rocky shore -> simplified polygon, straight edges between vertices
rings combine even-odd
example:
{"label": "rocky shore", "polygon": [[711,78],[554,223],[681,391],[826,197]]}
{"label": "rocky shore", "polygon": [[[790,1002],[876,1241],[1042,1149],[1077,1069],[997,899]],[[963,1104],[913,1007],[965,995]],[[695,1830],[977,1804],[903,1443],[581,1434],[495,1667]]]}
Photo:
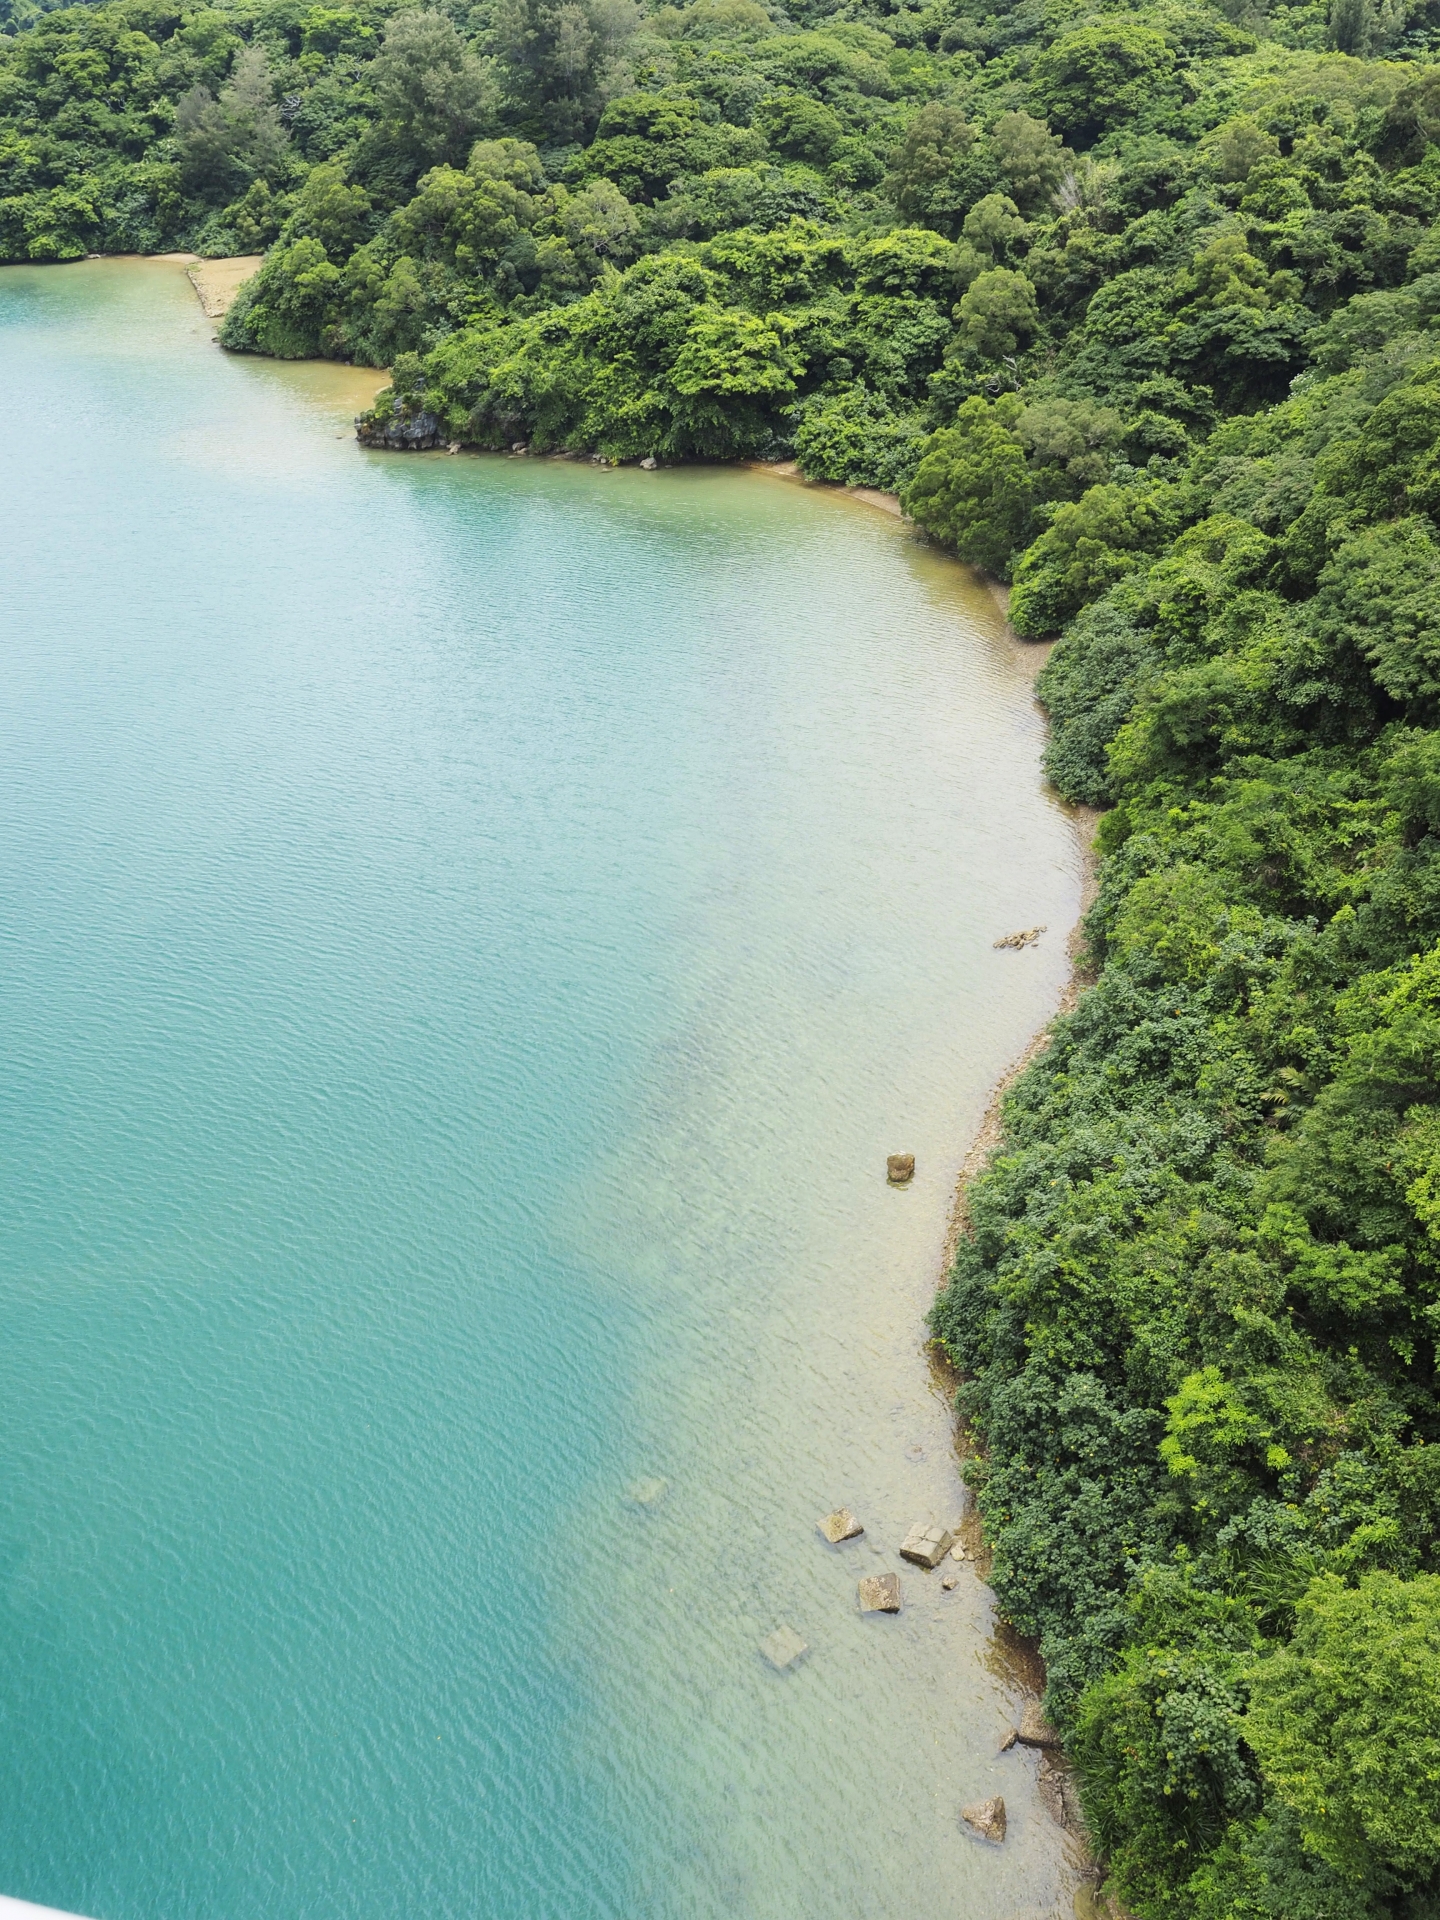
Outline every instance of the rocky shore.
{"label": "rocky shore", "polygon": [[398,451],[423,451],[439,449],[447,445],[447,438],[437,416],[421,407],[413,407],[405,401],[395,398],[393,393],[381,395],[375,407],[356,419],[356,434],[361,446]]}

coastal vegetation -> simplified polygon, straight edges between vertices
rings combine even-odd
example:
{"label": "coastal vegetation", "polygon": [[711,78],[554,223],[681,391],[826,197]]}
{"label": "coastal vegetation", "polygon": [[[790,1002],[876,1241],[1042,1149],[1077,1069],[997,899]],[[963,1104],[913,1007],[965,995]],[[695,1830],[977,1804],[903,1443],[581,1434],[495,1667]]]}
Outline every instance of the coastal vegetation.
{"label": "coastal vegetation", "polygon": [[466,445],[594,452],[611,459],[792,458],[813,478],[894,488],[929,535],[1009,583],[1019,632],[1059,640],[1039,680],[1053,722],[1048,771],[1063,795],[1101,811],[1101,893],[1085,927],[1088,988],[1008,1096],[1001,1151],[968,1195],[970,1227],[933,1317],[980,1445],[970,1465],[1006,1615],[1039,1641],[1092,1833],[1120,1897],[1144,1920],[1397,1920],[1440,1915],[1440,228],[1440,5],[1430,0],[1159,0],[1123,8],[1096,0],[769,0],[503,0],[403,8],[250,0],[193,8],[136,0],[52,10],[0,0],[0,257],[32,261],[177,247],[266,255],[223,327],[230,348],[393,367],[379,422],[425,417]]}

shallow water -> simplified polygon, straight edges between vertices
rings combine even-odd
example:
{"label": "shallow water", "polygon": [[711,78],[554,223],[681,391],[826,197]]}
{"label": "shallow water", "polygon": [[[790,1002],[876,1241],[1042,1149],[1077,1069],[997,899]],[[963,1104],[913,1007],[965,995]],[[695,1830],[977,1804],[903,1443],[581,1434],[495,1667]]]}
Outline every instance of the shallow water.
{"label": "shallow water", "polygon": [[[900,1617],[859,1618],[855,1575],[890,1567],[907,1524],[963,1506],[945,1402],[922,1350],[955,1172],[994,1081],[1057,1002],[1081,882],[1078,834],[1041,785],[1032,666],[981,587],[874,509],[758,474],[361,453],[347,424],[374,378],[226,358],[174,263],[107,262],[0,273],[0,336],[10,405],[0,488],[0,1890],[112,1919],[883,1920],[911,1908],[981,1920],[1070,1913],[1073,1872],[1035,1793],[1033,1755],[994,1751],[1020,1693],[981,1584],[906,1570]],[[959,1804],[1000,1790],[1011,1814],[1003,1851],[961,1830]],[[782,1622],[810,1643],[800,1666],[777,1676],[755,1649]],[[864,1540],[829,1550],[813,1521],[844,1502],[866,1522]],[[885,1187],[886,1152],[918,1154],[912,1190]],[[1045,921],[1037,949],[995,952],[996,935]]]}

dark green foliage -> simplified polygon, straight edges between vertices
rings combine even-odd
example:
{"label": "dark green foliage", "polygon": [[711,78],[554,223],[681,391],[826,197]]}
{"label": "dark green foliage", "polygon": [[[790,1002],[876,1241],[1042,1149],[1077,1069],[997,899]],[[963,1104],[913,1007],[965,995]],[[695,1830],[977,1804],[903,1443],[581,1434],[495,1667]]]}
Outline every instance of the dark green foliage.
{"label": "dark green foliage", "polygon": [[1078,502],[1061,505],[1050,526],[1027,552],[1016,573],[1010,616],[1018,631],[1030,638],[1056,632],[1078,611],[1143,562],[1144,555],[1157,551],[1176,527],[1180,512],[1174,489],[1160,483],[1150,487],[1105,485],[1089,488]]}
{"label": "dark green foliage", "polygon": [[273,187],[289,175],[288,140],[275,103],[269,61],[263,47],[245,47],[238,52],[230,77],[217,99],[201,84],[181,95],[176,107],[175,128],[182,186],[206,198],[226,199],[260,179]]}
{"label": "dark green foliage", "polygon": [[1104,807],[1102,890],[1086,931],[1098,979],[1009,1096],[1002,1154],[970,1194],[972,1227],[932,1323],[966,1377],[961,1404],[986,1444],[975,1482],[992,1540],[1001,1604],[1046,1651],[1052,1709],[1068,1731],[1087,1811],[1123,1898],[1141,1917],[1432,1916],[1440,1855],[1440,1255],[1440,743],[1434,598],[1440,362],[1385,340],[1347,347],[1348,370],[1304,380],[1283,406],[1220,426],[1167,483],[1104,483],[1059,509],[1016,568],[1019,613],[1051,592],[1056,627],[1084,600],[1040,678],[1054,724],[1049,768],[1064,793]]}
{"label": "dark green foliage", "polygon": [[953,425],[934,436],[904,497],[905,509],[921,526],[954,548],[961,558],[1007,578],[1016,552],[1023,549],[1032,530],[1036,492],[1019,435],[1012,426],[1021,409],[1013,400],[996,406],[976,396],[962,403]]}
{"label": "dark green foliage", "polygon": [[1031,74],[1032,91],[1048,119],[1065,134],[1088,146],[1103,133],[1140,120],[1151,125],[1170,116],[1179,104],[1175,54],[1164,33],[1138,21],[1118,18],[1062,35],[1038,56]]}
{"label": "dark green foliage", "polygon": [[1043,669],[1037,687],[1051,718],[1051,736],[1046,758],[1047,774],[1062,793],[1089,806],[1104,807],[1112,798],[1105,753],[1109,743],[1129,716],[1150,669],[1158,667],[1161,655],[1147,632],[1113,594],[1090,606],[1074,623]]}

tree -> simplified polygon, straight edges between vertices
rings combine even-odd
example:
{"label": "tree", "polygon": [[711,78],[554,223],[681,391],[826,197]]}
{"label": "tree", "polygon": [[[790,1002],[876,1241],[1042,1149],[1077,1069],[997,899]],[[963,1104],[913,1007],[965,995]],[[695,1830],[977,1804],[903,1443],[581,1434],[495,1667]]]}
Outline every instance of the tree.
{"label": "tree", "polygon": [[1033,531],[1034,492],[1022,446],[1010,423],[1018,408],[1013,403],[996,405],[974,396],[960,406],[954,425],[932,436],[904,498],[905,511],[925,530],[955,549],[961,559],[1008,579],[1016,555]]}
{"label": "tree", "polygon": [[492,28],[494,47],[508,70],[509,84],[540,117],[553,141],[572,141],[593,132],[605,96],[613,97],[634,89],[634,78],[621,73],[623,51],[641,22],[636,0],[539,0],[496,0]]}
{"label": "tree", "polygon": [[995,359],[1014,354],[1039,331],[1040,321],[1034,284],[1021,272],[996,267],[980,274],[958,303],[955,314],[961,324],[959,339],[968,350],[985,359]]}
{"label": "tree", "polygon": [[753,121],[764,133],[771,147],[781,154],[822,168],[830,161],[845,132],[844,124],[832,109],[802,93],[786,90],[759,104]]}
{"label": "tree", "polygon": [[1360,533],[1342,544],[1321,575],[1315,604],[1317,629],[1323,636],[1349,639],[1365,655],[1378,686],[1418,718],[1433,716],[1440,698],[1440,554],[1428,521],[1415,516]]}
{"label": "tree", "polygon": [[263,352],[281,358],[307,358],[319,353],[323,329],[332,321],[341,287],[341,272],[330,262],[320,241],[311,236],[274,248],[228,312],[221,333],[222,343],[233,349]]}
{"label": "tree", "polygon": [[372,217],[371,200],[362,186],[346,184],[343,166],[333,162],[320,164],[311,171],[299,193],[286,230],[288,238],[311,236],[320,240],[330,260],[343,262],[368,235]]}
{"label": "tree", "polygon": [[176,110],[176,133],[183,185],[189,190],[224,200],[259,177],[273,186],[283,181],[289,170],[289,140],[274,101],[274,86],[268,57],[263,47],[249,46],[238,52],[230,78],[216,99],[205,86],[194,86],[181,97]]}
{"label": "tree", "polygon": [[1110,476],[1110,455],[1124,437],[1125,427],[1118,412],[1089,401],[1051,397],[1031,403],[1018,418],[1015,431],[1029,453],[1038,488],[1046,498],[1078,498],[1089,486],[1100,484]]}
{"label": "tree", "polygon": [[1001,114],[990,131],[990,146],[1001,178],[1017,205],[1033,214],[1047,205],[1065,175],[1065,155],[1059,138],[1051,133],[1045,122],[1023,112],[1013,111]]}
{"label": "tree", "polygon": [[1061,630],[1068,620],[1140,564],[1176,530],[1179,506],[1174,489],[1166,486],[1129,487],[1107,484],[1089,488],[1079,501],[1061,506],[1049,527],[1027,551],[1016,572],[1010,611],[1011,621],[1024,636],[1035,639]]}
{"label": "tree", "polygon": [[1006,260],[1012,248],[1024,242],[1031,230],[1020,216],[1016,203],[1007,196],[993,192],[979,200],[966,216],[962,230],[963,238],[976,252],[992,262]]}
{"label": "tree", "polygon": [[611,180],[599,179],[579,193],[561,200],[557,210],[557,222],[579,261],[592,279],[598,276],[606,262],[621,266],[634,256],[640,224],[633,209]]}
{"label": "tree", "polygon": [[922,107],[909,123],[903,141],[891,154],[882,189],[905,221],[923,220],[953,235],[965,210],[966,196],[955,180],[957,168],[975,144],[975,131],[958,108],[937,100]]}
{"label": "tree", "polygon": [[837,395],[817,395],[801,409],[795,433],[796,456],[807,476],[836,482],[895,490],[910,478],[923,440],[916,417],[897,415],[885,397],[858,383]]}
{"label": "tree", "polygon": [[793,396],[805,362],[793,345],[794,323],[782,314],[759,316],[738,310],[709,307],[696,310],[671,370],[670,384],[678,398],[675,405],[676,422],[689,445],[698,451],[721,455],[751,447],[764,438],[776,416],[779,405]]}
{"label": "tree", "polygon": [[473,55],[447,16],[430,10],[412,9],[396,14],[387,26],[384,43],[369,71],[382,123],[417,170],[444,163],[462,165],[474,140],[491,124],[499,101],[498,82],[490,66]]}
{"label": "tree", "polygon": [[[599,120],[596,138],[588,149],[578,170],[586,179],[610,178],[631,201],[650,201],[660,197],[676,177],[695,172],[699,146],[704,140],[705,125],[695,101],[656,93],[629,93],[609,102]],[[757,150],[762,143],[753,135]]]}
{"label": "tree", "polygon": [[1048,116],[1068,134],[1089,143],[1107,131],[1137,120],[1153,120],[1176,96],[1174,54],[1162,33],[1137,22],[1113,21],[1064,34],[1037,56],[1031,71],[1031,88]]}
{"label": "tree", "polygon": [[1317,1578],[1299,1604],[1292,1642],[1257,1663],[1251,1676],[1250,1707],[1242,1728],[1268,1783],[1299,1817],[1306,1843],[1344,1874],[1360,1881],[1378,1864],[1411,1886],[1432,1885],[1440,1867],[1440,1576],[1426,1575],[1406,1581],[1380,1570],[1347,1587],[1334,1573]]}
{"label": "tree", "polygon": [[1210,150],[1217,178],[1223,182],[1244,183],[1259,162],[1276,158],[1280,151],[1278,140],[1249,115],[1241,115],[1226,123],[1214,137]]}

